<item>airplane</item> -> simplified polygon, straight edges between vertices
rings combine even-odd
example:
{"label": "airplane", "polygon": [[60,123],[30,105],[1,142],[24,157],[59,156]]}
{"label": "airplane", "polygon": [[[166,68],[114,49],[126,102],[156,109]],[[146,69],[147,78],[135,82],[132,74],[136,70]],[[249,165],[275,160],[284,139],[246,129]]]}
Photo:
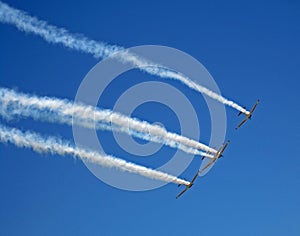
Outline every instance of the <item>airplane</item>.
{"label": "airplane", "polygon": [[198,175],[204,172],[204,170],[205,170],[218,160],[219,158],[223,157],[223,153],[229,144],[230,142],[230,140],[228,140],[224,145],[223,143],[217,152],[208,164],[200,170],[199,171]]}
{"label": "airplane", "polygon": [[[252,118],[253,113],[257,106],[260,101],[258,100],[257,100],[249,114],[243,114],[246,116],[244,120],[235,128],[236,130],[242,126],[247,120]],[[240,116],[242,113],[243,112],[239,112],[238,116]]]}
{"label": "airplane", "polygon": [[192,187],[195,181],[199,174],[199,171],[197,171],[197,172],[190,183],[190,184],[184,186],[186,186],[184,190],[179,193],[176,197],[176,199],[177,199],[190,188]]}
{"label": "airplane", "polygon": [[[222,144],[218,151],[216,153],[211,160],[205,167],[200,170],[197,171],[197,172],[190,183],[191,184],[186,185],[185,189],[176,196],[176,200],[177,199],[190,188],[192,187],[195,181],[199,175],[200,174],[206,169],[210,166],[217,160],[223,156],[223,153],[228,145],[230,141],[229,140],[224,144]],[[180,186],[179,184],[178,186]]]}

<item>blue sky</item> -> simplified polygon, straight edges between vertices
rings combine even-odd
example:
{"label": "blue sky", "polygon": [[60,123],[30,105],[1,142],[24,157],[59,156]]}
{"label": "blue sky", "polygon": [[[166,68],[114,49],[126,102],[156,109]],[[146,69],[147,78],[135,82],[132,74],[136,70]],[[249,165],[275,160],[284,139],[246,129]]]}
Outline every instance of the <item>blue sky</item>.
{"label": "blue sky", "polygon": [[[122,234],[139,235],[180,235],[184,234],[227,235],[299,235],[300,208],[299,195],[300,178],[299,141],[299,110],[300,14],[300,4],[296,1],[249,1],[242,3],[238,1],[191,1],[187,3],[183,1],[88,1],[39,1],[5,1],[13,6],[54,24],[85,35],[90,38],[127,47],[148,44],[155,44],[173,47],[188,53],[200,61],[211,73],[224,95],[250,107],[258,97],[261,102],[252,120],[237,132],[233,129],[238,121],[235,110],[227,108],[228,125],[227,136],[232,141],[225,155],[204,178],[198,180],[193,188],[177,201],[175,197],[179,190],[176,185],[170,184],[159,189],[143,192],[130,192],[116,189],[105,184],[92,175],[81,161],[66,157],[43,155],[9,145],[0,144],[0,235],[118,235]],[[17,89],[24,92],[74,99],[77,89],[85,75],[97,62],[92,56],[47,43],[38,37],[20,32],[11,26],[0,24],[0,86]],[[178,132],[178,121],[170,110],[160,104],[146,104],[137,109],[134,114],[151,122],[160,121],[170,130]],[[0,121],[11,126],[72,139],[72,131],[70,127],[28,120]],[[182,91],[198,109],[201,125],[201,142],[209,141],[209,118],[203,97],[178,83],[169,81],[167,82]],[[103,98],[103,104],[109,108],[123,90],[139,82],[138,76],[129,80],[117,80]],[[131,160],[135,159],[117,146],[108,132],[98,133],[104,140],[107,152]],[[171,156],[174,150],[163,147],[147,164],[159,164],[164,156]],[[182,177],[190,178],[200,162],[196,159]],[[146,75],[144,81],[158,79]]]}

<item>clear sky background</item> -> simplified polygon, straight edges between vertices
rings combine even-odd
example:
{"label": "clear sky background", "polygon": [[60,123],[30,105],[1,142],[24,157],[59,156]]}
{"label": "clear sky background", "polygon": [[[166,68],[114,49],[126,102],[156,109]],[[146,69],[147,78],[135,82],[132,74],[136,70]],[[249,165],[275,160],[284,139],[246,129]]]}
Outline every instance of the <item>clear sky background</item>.
{"label": "clear sky background", "polygon": [[[195,186],[180,199],[174,200],[179,190],[174,183],[152,191],[142,192],[130,192],[116,189],[105,184],[92,175],[81,161],[65,157],[37,154],[29,150],[19,149],[11,145],[0,145],[0,235],[198,235],[299,235],[300,231],[300,189],[299,128],[300,24],[300,5],[297,1],[193,1],[5,1],[12,6],[26,11],[55,25],[64,27],[73,32],[81,33],[90,38],[127,47],[150,44],[170,46],[188,53],[200,61],[210,72],[218,84],[223,95],[251,108],[258,97],[262,100],[251,120],[237,132],[233,129],[238,122],[235,109],[227,108],[228,124],[227,137],[232,140],[224,156],[206,176],[196,182]],[[74,99],[77,89],[85,75],[97,62],[92,56],[47,43],[39,37],[23,33],[11,26],[0,24],[0,86],[17,89],[23,92]],[[178,121],[172,112],[164,106],[152,103],[139,107],[133,114],[152,122],[161,121],[170,131],[179,131]],[[202,96],[175,81],[167,82],[181,90],[197,108],[201,123],[201,141],[208,143],[210,126],[208,112]],[[72,139],[71,127],[35,122],[28,120],[1,121],[7,125]],[[142,81],[153,80],[157,78],[146,75],[124,80],[118,80],[112,85],[103,102],[104,106],[111,107],[116,98],[127,88]],[[116,145],[108,132],[98,133],[103,137],[107,152],[131,160],[136,160]],[[161,164],[163,159],[172,156],[174,150],[165,147],[146,164]],[[200,162],[196,159],[182,176],[190,179]]]}

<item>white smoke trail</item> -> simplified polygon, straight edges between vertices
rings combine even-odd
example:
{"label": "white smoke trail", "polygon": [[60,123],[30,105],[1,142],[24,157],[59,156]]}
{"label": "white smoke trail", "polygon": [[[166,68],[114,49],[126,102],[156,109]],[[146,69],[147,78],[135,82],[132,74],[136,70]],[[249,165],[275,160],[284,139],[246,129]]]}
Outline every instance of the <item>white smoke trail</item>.
{"label": "white smoke trail", "polygon": [[7,143],[11,143],[19,147],[30,148],[37,152],[44,153],[48,153],[62,155],[70,155],[105,167],[112,168],[137,174],[149,178],[166,182],[170,182],[178,184],[188,185],[189,182],[176,177],[166,173],[155,170],[142,166],[132,163],[126,161],[109,155],[103,154],[97,152],[74,146],[68,142],[62,140],[55,137],[49,137],[45,138],[40,135],[36,133],[30,132],[23,132],[17,129],[5,127],[0,124],[0,142]]}
{"label": "white smoke trail", "polygon": [[69,125],[73,124],[82,126],[86,128],[91,128],[113,130],[126,133],[145,140],[160,143],[186,152],[194,155],[211,156],[211,155],[199,151],[199,149],[212,153],[216,153],[215,149],[211,148],[204,144],[177,134],[169,132],[165,129],[157,125],[153,125],[145,121],[138,120],[107,109],[99,109],[99,108],[86,105],[73,103],[67,100],[63,100],[55,98],[43,97],[39,97],[16,92],[16,91],[0,87],[0,115],[8,119],[14,116],[32,117],[37,120],[44,120],[44,121],[61,123]]}
{"label": "white smoke trail", "polygon": [[251,113],[236,103],[227,99],[220,95],[196,83],[187,77],[179,73],[166,69],[161,66],[141,58],[125,50],[121,47],[91,40],[83,36],[69,33],[66,29],[60,28],[50,25],[45,21],[40,20],[27,14],[26,12],[13,8],[6,4],[0,1],[0,22],[13,25],[22,31],[38,35],[50,43],[61,44],[69,48],[91,54],[97,58],[103,58],[111,55],[120,50],[119,60],[129,62],[150,74],[158,76],[162,78],[169,78],[177,80],[181,82],[190,88],[196,91],[204,94],[224,104],[234,108],[245,114],[249,114]]}

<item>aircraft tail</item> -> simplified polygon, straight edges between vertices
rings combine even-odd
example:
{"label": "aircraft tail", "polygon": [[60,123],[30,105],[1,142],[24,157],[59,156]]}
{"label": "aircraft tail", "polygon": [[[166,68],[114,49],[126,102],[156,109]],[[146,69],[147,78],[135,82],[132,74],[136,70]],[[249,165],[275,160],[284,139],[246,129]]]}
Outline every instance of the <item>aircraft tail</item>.
{"label": "aircraft tail", "polygon": [[[238,115],[239,116],[244,112],[239,112]],[[246,109],[246,106],[242,107],[245,109]]]}

